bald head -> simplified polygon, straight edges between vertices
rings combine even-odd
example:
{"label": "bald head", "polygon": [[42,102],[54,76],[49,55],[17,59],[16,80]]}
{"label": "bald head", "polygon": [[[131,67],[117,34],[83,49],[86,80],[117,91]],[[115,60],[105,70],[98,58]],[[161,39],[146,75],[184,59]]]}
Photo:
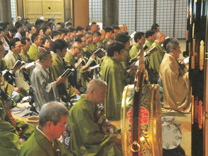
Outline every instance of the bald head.
{"label": "bald head", "polygon": [[120,27],[120,32],[124,32],[125,30],[125,28],[123,24],[118,26]]}
{"label": "bald head", "polygon": [[157,42],[159,43],[163,43],[165,39],[165,34],[161,32],[158,32],[156,38]]}
{"label": "bald head", "polygon": [[71,55],[77,56],[81,53],[82,45],[80,42],[74,42],[71,47],[70,52],[73,54]]}
{"label": "bald head", "polygon": [[100,41],[103,41],[105,37],[106,33],[105,30],[99,30],[99,31],[101,34]]}
{"label": "bald head", "polygon": [[86,94],[89,94],[92,89],[96,91],[103,89],[103,87],[107,87],[107,83],[105,81],[97,79],[94,79],[90,81],[87,87]]}

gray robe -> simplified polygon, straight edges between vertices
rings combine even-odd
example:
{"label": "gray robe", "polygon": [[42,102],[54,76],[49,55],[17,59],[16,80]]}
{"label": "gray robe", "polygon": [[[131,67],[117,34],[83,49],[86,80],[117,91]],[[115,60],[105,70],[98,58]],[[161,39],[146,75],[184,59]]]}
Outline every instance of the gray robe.
{"label": "gray robe", "polygon": [[53,83],[50,75],[50,74],[48,70],[38,63],[36,63],[36,66],[33,71],[31,77],[31,84],[34,90],[34,96],[36,111],[37,109],[38,113],[42,105],[48,102],[53,101],[59,101],[59,96],[57,86],[55,80]]}

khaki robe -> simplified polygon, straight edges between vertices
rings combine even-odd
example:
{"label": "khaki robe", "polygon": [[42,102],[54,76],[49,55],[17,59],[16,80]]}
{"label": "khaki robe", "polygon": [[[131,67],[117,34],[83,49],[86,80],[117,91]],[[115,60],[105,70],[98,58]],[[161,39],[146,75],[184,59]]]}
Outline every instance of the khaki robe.
{"label": "khaki robe", "polygon": [[125,71],[120,62],[119,62],[113,58],[109,57],[108,56],[103,64],[102,62],[101,71],[101,79],[105,81],[107,83],[108,87],[106,98],[104,102],[105,112],[107,118],[111,120],[116,120],[120,119],[120,115],[122,96],[123,90],[125,86]]}
{"label": "khaki robe", "polygon": [[[24,95],[25,96],[27,96],[29,92],[29,85],[26,81],[24,77],[23,71],[20,69],[18,69],[15,74],[15,83],[17,87],[18,88],[20,89],[20,93]],[[16,62],[16,61],[21,60],[21,58],[19,54],[15,55],[12,51],[9,51],[5,56],[4,58],[9,69],[13,69],[12,68]]]}
{"label": "khaki robe", "polygon": [[191,100],[190,95],[191,97],[190,91],[190,87],[188,75],[188,72],[184,74],[178,63],[175,58],[167,54],[166,54],[160,66],[160,71],[159,73],[162,80],[163,86],[163,95],[164,107],[166,108],[170,108],[183,112],[190,112],[191,110]]}

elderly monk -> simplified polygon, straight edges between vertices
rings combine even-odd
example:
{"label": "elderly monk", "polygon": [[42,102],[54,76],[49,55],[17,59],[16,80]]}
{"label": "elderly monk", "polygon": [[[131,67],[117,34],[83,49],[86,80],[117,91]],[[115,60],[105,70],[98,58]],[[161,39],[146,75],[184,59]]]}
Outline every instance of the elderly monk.
{"label": "elderly monk", "polygon": [[37,126],[34,132],[30,137],[25,143],[19,153],[18,156],[38,156],[36,155],[43,156],[60,156],[58,155],[65,156],[71,156],[70,152],[66,151],[66,150],[63,144],[58,140],[57,140],[65,129],[65,125],[67,121],[68,110],[67,109],[63,104],[56,102],[49,102],[51,103],[44,104],[44,105],[41,109],[39,115],[39,126]]}
{"label": "elderly monk", "polygon": [[77,156],[111,156],[109,155],[116,156],[122,156],[121,148],[117,145],[121,145],[121,140],[118,130],[105,119],[104,115],[99,115],[99,109],[96,105],[102,103],[106,96],[107,86],[106,82],[96,79],[92,79],[89,83],[87,87],[86,95],[81,95],[81,97],[77,103],[70,109],[68,119],[68,123],[71,128],[71,138],[69,146],[70,150]]}
{"label": "elderly monk", "polygon": [[179,54],[181,53],[179,44],[177,40],[173,39],[167,44],[166,48],[167,50],[167,54],[165,55],[163,60],[160,66],[159,74],[162,80],[163,84],[163,88],[164,92],[163,93],[164,107],[166,108],[170,108],[183,112],[190,112],[191,108],[191,103],[190,94],[189,83],[188,72],[185,73],[180,67],[178,62],[177,59],[179,58]]}

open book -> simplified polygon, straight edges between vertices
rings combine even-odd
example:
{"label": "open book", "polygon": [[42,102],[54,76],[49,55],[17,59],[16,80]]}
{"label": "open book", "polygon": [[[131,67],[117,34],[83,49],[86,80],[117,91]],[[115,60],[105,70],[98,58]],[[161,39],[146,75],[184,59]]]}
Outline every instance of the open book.
{"label": "open book", "polygon": [[67,77],[72,74],[75,70],[72,68],[73,69],[67,68],[61,76],[62,77]]}
{"label": "open book", "polygon": [[184,64],[190,63],[189,62],[189,57],[188,57],[183,60]]}
{"label": "open book", "polygon": [[100,64],[98,64],[89,68],[92,70],[100,67]]}
{"label": "open book", "polygon": [[155,46],[156,47],[151,48],[149,51],[151,54],[159,49]]}
{"label": "open book", "polygon": [[91,56],[85,66],[89,67],[95,60],[94,60]]}
{"label": "open book", "polygon": [[26,63],[23,61],[17,60],[12,68],[13,69],[18,69],[23,65]]}
{"label": "open book", "polygon": [[35,67],[35,62],[30,62],[32,63],[28,63],[25,67],[25,69],[30,69]]}
{"label": "open book", "polygon": [[84,60],[81,58],[80,57],[78,61],[75,65],[75,69],[77,69],[79,66],[84,64]]}
{"label": "open book", "polygon": [[148,47],[148,46],[144,44],[143,48],[145,51]]}

